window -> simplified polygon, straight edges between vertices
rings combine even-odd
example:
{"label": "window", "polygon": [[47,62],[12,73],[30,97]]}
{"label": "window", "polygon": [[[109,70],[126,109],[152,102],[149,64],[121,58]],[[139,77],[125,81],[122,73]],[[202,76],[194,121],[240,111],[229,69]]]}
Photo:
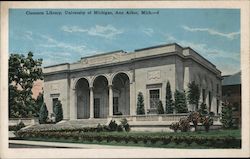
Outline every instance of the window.
{"label": "window", "polygon": [[113,114],[116,114],[118,111],[118,97],[113,97]]}
{"label": "window", "polygon": [[219,102],[218,98],[216,102],[217,108],[217,115],[219,112]]}
{"label": "window", "polygon": [[57,101],[58,103],[58,98],[53,98],[52,101],[53,108],[53,112],[55,112],[55,108]]}
{"label": "window", "polygon": [[208,96],[209,94],[209,113],[211,110],[211,104],[212,100],[211,96],[211,92],[210,90]]}
{"label": "window", "polygon": [[160,95],[159,92],[160,92],[159,89],[154,89],[156,90],[149,90],[150,96],[150,108],[157,108],[157,103],[158,105]]}
{"label": "window", "polygon": [[202,100],[205,104],[205,97],[206,99],[205,94],[205,89],[202,89]]}

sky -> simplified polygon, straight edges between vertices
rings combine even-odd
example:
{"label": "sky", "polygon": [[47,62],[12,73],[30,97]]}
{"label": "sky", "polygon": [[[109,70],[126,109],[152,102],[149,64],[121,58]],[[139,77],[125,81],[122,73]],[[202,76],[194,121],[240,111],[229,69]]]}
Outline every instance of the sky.
{"label": "sky", "polygon": [[[72,63],[80,60],[81,57],[108,52],[118,50],[123,50],[127,52],[132,52],[133,50],[152,46],[171,43],[175,42],[184,47],[188,46],[192,48],[215,65],[221,71],[223,75],[233,74],[240,71],[240,9],[87,9],[29,9],[9,9],[9,53],[27,54],[31,50],[34,54],[34,58],[43,58],[43,66],[47,66],[62,63]],[[109,12],[113,14],[94,14],[94,11],[105,12]],[[150,11],[158,14],[141,14],[141,11]],[[65,14],[70,12],[81,12],[81,14]],[[47,14],[51,11],[59,14]],[[128,14],[126,13],[136,12],[139,14]],[[119,11],[124,14],[115,14]],[[30,14],[35,12],[37,14]]]}

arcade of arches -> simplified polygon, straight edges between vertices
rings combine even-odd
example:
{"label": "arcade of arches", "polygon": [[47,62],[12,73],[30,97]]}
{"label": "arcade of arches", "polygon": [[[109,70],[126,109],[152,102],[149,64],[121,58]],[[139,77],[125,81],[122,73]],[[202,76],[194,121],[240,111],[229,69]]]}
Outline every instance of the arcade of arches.
{"label": "arcade of arches", "polygon": [[102,75],[96,77],[93,82],[93,87],[91,87],[87,79],[83,78],[79,79],[76,84],[76,101],[77,115],[77,119],[100,118],[106,118],[113,115],[130,115],[130,81],[128,75],[124,73],[118,73],[113,77],[111,86],[107,83],[109,83],[106,77]]}

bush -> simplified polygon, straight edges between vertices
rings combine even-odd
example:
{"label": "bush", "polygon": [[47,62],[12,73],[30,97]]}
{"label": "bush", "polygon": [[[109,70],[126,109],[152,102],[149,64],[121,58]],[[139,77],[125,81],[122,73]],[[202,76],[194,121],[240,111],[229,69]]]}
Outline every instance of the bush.
{"label": "bush", "polygon": [[223,104],[222,111],[222,117],[221,121],[223,125],[223,128],[226,129],[232,129],[234,124],[233,123],[233,115],[232,106],[228,104]]}
{"label": "bush", "polygon": [[168,114],[172,114],[173,112],[174,107],[174,103],[172,97],[171,87],[169,81],[167,82],[166,91],[166,113]]}
{"label": "bush", "polygon": [[176,113],[187,113],[188,111],[186,100],[186,97],[185,92],[181,92],[177,90],[175,92],[175,107]]}
{"label": "bush", "polygon": [[138,93],[137,102],[137,112],[136,110],[138,116],[139,115],[145,114],[144,101],[143,95],[142,92],[140,92]]}
{"label": "bush", "polygon": [[43,103],[40,109],[39,114],[39,123],[41,124],[45,124],[48,118],[48,111],[45,103]]}
{"label": "bush", "polygon": [[54,111],[55,117],[55,121],[58,122],[62,120],[63,120],[63,114],[62,105],[60,100],[58,100],[55,106]]}
{"label": "bush", "polygon": [[99,123],[98,124],[96,130],[98,132],[100,132],[104,130],[102,125]]}
{"label": "bush", "polygon": [[179,129],[179,122],[174,122],[176,123],[172,123],[170,126],[170,129],[174,130],[174,132],[177,132]]}
{"label": "bush", "polygon": [[205,128],[206,132],[208,132],[211,125],[213,125],[213,121],[212,117],[208,116],[204,117],[204,118],[202,122],[202,123]]}
{"label": "bush", "polygon": [[207,107],[205,103],[202,103],[200,106],[200,107],[199,111],[201,115],[207,115],[208,113]]}
{"label": "bush", "polygon": [[123,127],[120,123],[119,126],[118,124],[116,129],[118,132],[122,132],[123,131]]}
{"label": "bush", "polygon": [[117,126],[118,126],[116,122],[114,121],[116,120],[111,120],[108,126],[110,131],[116,131],[117,130]]}
{"label": "bush", "polygon": [[181,118],[179,122],[179,127],[182,132],[186,132],[190,130],[190,124],[188,119],[186,118]]}
{"label": "bush", "polygon": [[157,107],[157,113],[160,114],[164,114],[164,110],[163,106],[162,101],[159,101]]}
{"label": "bush", "polygon": [[9,131],[17,131],[26,126],[25,125],[22,121],[20,122],[16,125],[9,126]]}
{"label": "bush", "polygon": [[121,124],[127,133],[128,132],[130,131],[130,124],[129,126],[128,122],[126,118],[124,118],[121,120]]}
{"label": "bush", "polygon": [[198,112],[191,112],[188,117],[189,118],[189,122],[190,120],[193,124],[195,129],[196,132],[197,130],[197,126],[200,121],[201,123],[201,114]]}

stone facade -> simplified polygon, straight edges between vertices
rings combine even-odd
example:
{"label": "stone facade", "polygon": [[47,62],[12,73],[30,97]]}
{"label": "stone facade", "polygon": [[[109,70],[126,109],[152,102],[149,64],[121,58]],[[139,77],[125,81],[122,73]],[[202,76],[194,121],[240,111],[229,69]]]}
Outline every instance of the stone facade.
{"label": "stone facade", "polygon": [[[137,96],[139,92],[143,93],[145,105],[145,109],[146,114],[151,112],[155,107],[155,102],[161,100],[165,106],[166,84],[169,80],[173,94],[174,90],[187,90],[187,86],[189,82],[194,81],[199,84],[201,91],[201,101],[204,100],[208,106],[210,110],[216,114],[220,112],[221,104],[221,72],[210,62],[189,47],[184,48],[177,44],[169,44],[140,49],[128,53],[121,50],[82,58],[77,62],[71,64],[67,63],[46,67],[44,69],[44,96],[49,112],[52,113],[53,105],[57,99],[61,100],[64,114],[64,119],[72,119],[105,118],[118,114],[127,115],[136,115],[136,110]],[[190,105],[189,110],[193,109]]]}

